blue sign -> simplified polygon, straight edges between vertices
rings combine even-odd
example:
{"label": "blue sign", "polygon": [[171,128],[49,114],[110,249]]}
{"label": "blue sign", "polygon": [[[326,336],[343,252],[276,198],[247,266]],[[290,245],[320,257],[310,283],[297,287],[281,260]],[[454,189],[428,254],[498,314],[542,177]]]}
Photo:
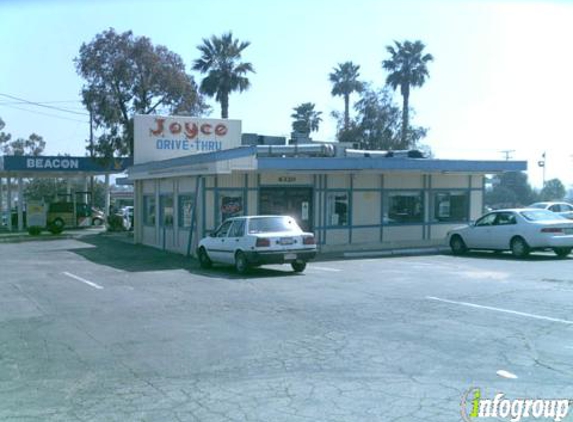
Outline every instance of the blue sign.
{"label": "blue sign", "polygon": [[48,173],[49,172],[99,172],[106,173],[115,172],[119,173],[122,172],[132,165],[132,158],[113,158],[109,161],[105,161],[101,158],[61,156],[4,156],[0,162],[0,170],[9,171],[28,171]]}

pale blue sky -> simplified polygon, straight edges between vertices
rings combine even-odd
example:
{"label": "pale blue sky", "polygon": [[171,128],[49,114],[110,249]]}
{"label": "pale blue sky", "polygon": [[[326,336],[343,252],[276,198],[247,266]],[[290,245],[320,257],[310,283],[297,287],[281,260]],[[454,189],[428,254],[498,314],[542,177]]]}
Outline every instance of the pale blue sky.
{"label": "pale blue sky", "polygon": [[[410,102],[416,111],[415,123],[431,128],[425,142],[432,147],[438,158],[501,159],[501,150],[515,150],[513,158],[529,160],[531,182],[540,186],[542,177],[537,162],[543,151],[547,150],[547,178],[559,177],[567,184],[573,183],[573,145],[570,134],[573,90],[573,2],[460,0],[352,1],[292,0],[283,2],[263,1],[130,1],[126,0],[104,1],[12,1],[0,0],[0,37],[2,49],[0,72],[0,92],[34,101],[79,101],[82,81],[75,72],[73,61],[82,42],[89,42],[99,32],[113,26],[118,31],[132,30],[137,35],[143,35],[181,55],[188,68],[199,53],[196,48],[202,38],[232,30],[235,36],[253,43],[244,53],[244,59],[253,63],[257,73],[251,76],[252,88],[245,93],[231,95],[229,117],[243,120],[243,131],[272,135],[287,135],[290,130],[292,108],[301,102],[314,102],[325,117],[320,132],[312,137],[322,140],[334,140],[335,124],[330,111],[343,109],[342,98],[330,96],[329,73],[337,63],[349,60],[361,65],[362,79],[382,87],[386,76],[379,63],[388,56],[384,48],[394,40],[421,39],[436,59],[430,66],[430,78],[424,87],[413,91]],[[21,105],[6,104],[9,100],[0,96],[0,114],[12,135],[25,137],[35,131],[47,140],[47,154],[66,153],[83,156],[88,130],[87,117]],[[219,105],[210,99],[214,118],[220,115]],[[60,107],[73,108],[82,107],[80,103],[56,103]],[[81,121],[72,121],[25,111],[31,110]]]}

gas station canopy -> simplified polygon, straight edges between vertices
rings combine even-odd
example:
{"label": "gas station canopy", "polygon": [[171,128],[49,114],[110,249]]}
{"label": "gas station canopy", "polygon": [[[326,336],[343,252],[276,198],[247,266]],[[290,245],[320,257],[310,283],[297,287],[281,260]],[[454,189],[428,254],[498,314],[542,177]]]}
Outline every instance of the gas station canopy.
{"label": "gas station canopy", "polygon": [[110,160],[105,160],[100,158],[84,157],[62,156],[0,156],[0,177],[22,177],[26,178],[35,177],[67,177],[99,175],[121,173],[132,165],[132,158],[114,158]]}

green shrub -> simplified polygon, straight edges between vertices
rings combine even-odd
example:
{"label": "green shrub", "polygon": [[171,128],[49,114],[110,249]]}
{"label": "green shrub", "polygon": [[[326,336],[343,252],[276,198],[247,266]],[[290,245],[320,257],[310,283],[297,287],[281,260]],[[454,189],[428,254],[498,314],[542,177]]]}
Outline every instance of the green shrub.
{"label": "green shrub", "polygon": [[29,227],[28,228],[28,233],[32,236],[36,236],[40,235],[43,229],[42,227],[38,226],[31,226]]}
{"label": "green shrub", "polygon": [[113,214],[115,215],[110,215],[107,220],[107,227],[109,231],[122,231],[124,230],[123,217],[119,215]]}

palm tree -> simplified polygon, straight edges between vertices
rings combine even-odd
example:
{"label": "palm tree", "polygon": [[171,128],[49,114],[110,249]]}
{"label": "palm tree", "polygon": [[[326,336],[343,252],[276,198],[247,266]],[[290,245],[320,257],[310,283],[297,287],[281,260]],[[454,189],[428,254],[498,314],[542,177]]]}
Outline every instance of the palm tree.
{"label": "palm tree", "polygon": [[319,124],[323,119],[319,116],[323,113],[319,111],[315,111],[315,104],[310,102],[306,103],[303,103],[293,109],[294,113],[290,116],[294,119],[292,126],[293,130],[307,135],[308,136],[311,132],[319,130]]}
{"label": "palm tree", "polygon": [[345,109],[344,110],[344,128],[346,131],[349,127],[349,97],[354,91],[359,93],[363,91],[364,85],[362,82],[358,81],[360,65],[355,65],[350,61],[347,62],[338,64],[338,68],[334,68],[332,73],[329,74],[329,80],[332,82],[333,86],[331,93],[334,96],[343,96]]}
{"label": "palm tree", "polygon": [[213,35],[210,39],[204,38],[203,43],[197,47],[202,54],[200,59],[195,60],[192,68],[203,73],[207,73],[207,75],[202,81],[200,85],[200,91],[206,95],[213,97],[221,104],[221,118],[228,118],[229,98],[229,94],[234,91],[242,92],[250,87],[250,81],[245,75],[249,72],[255,72],[251,63],[241,62],[241,54],[250,44],[249,40],[241,42],[237,39],[233,39],[232,32],[228,32],[219,38]]}
{"label": "palm tree", "polygon": [[407,134],[409,126],[409,96],[411,87],[421,87],[429,75],[427,63],[433,61],[433,56],[429,54],[422,55],[425,46],[420,40],[413,42],[409,41],[399,42],[394,40],[395,46],[387,46],[386,49],[390,53],[391,58],[382,62],[382,68],[390,72],[385,82],[395,90],[399,85],[403,99],[402,115],[401,148],[408,148],[408,141]]}

